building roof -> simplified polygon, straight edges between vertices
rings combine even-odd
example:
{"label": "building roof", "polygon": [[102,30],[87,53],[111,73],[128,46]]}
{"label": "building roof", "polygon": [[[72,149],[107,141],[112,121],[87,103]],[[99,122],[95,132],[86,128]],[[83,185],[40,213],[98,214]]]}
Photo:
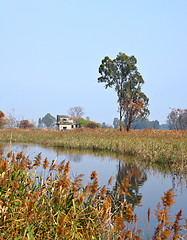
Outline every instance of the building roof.
{"label": "building roof", "polygon": [[69,116],[65,115],[57,115],[57,117],[70,118]]}

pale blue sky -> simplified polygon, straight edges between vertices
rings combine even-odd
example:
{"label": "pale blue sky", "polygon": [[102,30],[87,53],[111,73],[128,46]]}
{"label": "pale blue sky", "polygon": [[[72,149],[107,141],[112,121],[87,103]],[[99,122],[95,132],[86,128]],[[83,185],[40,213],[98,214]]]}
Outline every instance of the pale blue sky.
{"label": "pale blue sky", "polygon": [[138,61],[137,66],[145,81],[142,89],[150,99],[150,120],[158,120],[163,124],[170,110],[169,107],[186,108],[187,98],[186,90],[187,70],[187,0],[136,0],[132,1],[120,0],[97,0],[91,1],[79,0],[0,0],[0,105],[0,109],[7,114],[14,107],[17,117],[36,121],[48,112],[55,116],[59,114],[67,114],[68,108],[76,106],[83,106],[85,113],[85,117],[89,116],[93,121],[112,123],[114,118],[118,116],[117,107],[117,98],[114,89],[105,89],[103,84],[97,83],[98,69],[102,59],[106,56],[114,59],[120,51],[129,55],[134,55]]}

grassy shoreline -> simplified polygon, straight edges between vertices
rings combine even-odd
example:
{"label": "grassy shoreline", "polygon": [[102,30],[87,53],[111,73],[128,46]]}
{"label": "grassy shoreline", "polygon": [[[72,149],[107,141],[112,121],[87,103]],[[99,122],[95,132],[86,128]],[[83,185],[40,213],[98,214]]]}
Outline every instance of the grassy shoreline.
{"label": "grassy shoreline", "polygon": [[149,130],[132,130],[127,133],[126,131],[120,131],[113,129],[80,129],[68,131],[46,130],[34,130],[12,129],[2,129],[0,132],[0,142],[6,142],[29,143],[39,144],[50,147],[61,147],[71,149],[85,149],[97,151],[105,151],[113,153],[117,153],[123,155],[130,155],[141,161],[147,161],[149,164],[167,166],[173,171],[187,173],[187,131]]}

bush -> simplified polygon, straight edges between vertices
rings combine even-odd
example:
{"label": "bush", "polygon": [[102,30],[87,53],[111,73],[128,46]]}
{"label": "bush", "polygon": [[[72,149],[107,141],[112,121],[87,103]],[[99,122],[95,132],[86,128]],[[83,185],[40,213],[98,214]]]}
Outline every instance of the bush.
{"label": "bush", "polygon": [[101,124],[88,120],[86,120],[83,118],[81,118],[78,122],[78,123],[81,127],[92,128],[97,128],[101,126]]}
{"label": "bush", "polygon": [[33,124],[32,124],[27,120],[22,120],[21,122],[20,120],[19,128],[28,129],[33,128]]}
{"label": "bush", "polygon": [[4,113],[1,111],[0,112],[0,128],[3,128],[6,122]]}
{"label": "bush", "polygon": [[101,125],[99,123],[91,122],[87,122],[89,123],[86,123],[85,127],[88,128],[94,128],[92,129],[99,128]]}

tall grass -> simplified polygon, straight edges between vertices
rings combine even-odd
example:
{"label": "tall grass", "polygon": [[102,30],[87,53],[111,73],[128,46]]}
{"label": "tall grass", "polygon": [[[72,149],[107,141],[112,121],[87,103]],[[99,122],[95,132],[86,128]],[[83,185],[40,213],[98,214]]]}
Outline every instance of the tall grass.
{"label": "tall grass", "polygon": [[[2,240],[13,239],[113,239],[144,239],[144,229],[137,229],[138,216],[134,211],[132,205],[127,203],[126,196],[130,196],[129,191],[130,183],[127,175],[119,182],[115,193],[111,189],[112,179],[109,179],[108,184],[100,188],[98,185],[97,174],[94,170],[91,174],[89,183],[84,187],[82,183],[82,175],[76,176],[72,179],[68,178],[69,167],[69,162],[62,161],[58,166],[54,160],[50,165],[47,158],[42,161],[40,153],[35,157],[33,162],[21,152],[16,155],[9,151],[6,158],[0,156],[0,236]],[[154,210],[158,223],[151,238],[154,239],[184,239],[184,232],[186,224],[181,225],[182,215],[182,210],[177,213],[173,221],[170,220],[169,211],[174,201],[173,189],[169,189],[161,199],[162,204],[159,203],[156,210]],[[39,166],[43,166],[44,177],[38,177],[35,172]],[[138,208],[141,207],[141,198],[140,196],[136,204]],[[148,210],[147,222],[150,222],[150,210]],[[45,177],[46,170],[50,173],[48,177]]]}
{"label": "tall grass", "polygon": [[165,130],[132,130],[128,132],[122,132],[112,129],[107,130],[101,129],[80,129],[68,131],[42,130],[32,130],[10,129],[0,130],[0,142],[9,142],[10,140],[13,142],[22,142],[42,144],[46,146],[60,147],[74,149],[87,149],[95,151],[105,151],[118,154],[135,156],[136,159],[145,161],[149,164],[167,167],[176,172],[180,172],[187,173],[187,131]]}

